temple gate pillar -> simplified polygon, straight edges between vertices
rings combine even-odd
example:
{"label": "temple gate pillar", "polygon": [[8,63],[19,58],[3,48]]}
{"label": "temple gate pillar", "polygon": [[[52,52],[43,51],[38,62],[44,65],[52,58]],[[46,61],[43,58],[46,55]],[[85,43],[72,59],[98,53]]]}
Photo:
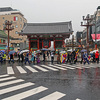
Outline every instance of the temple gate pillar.
{"label": "temple gate pillar", "polygon": [[37,44],[37,48],[39,51],[39,39],[38,37]]}
{"label": "temple gate pillar", "polygon": [[29,52],[31,49],[31,41],[29,37]]}

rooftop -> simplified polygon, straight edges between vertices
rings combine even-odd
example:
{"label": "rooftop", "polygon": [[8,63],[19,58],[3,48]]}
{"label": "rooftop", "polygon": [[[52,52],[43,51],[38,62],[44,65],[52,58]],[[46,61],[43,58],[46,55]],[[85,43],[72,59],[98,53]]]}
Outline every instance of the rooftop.
{"label": "rooftop", "polygon": [[69,22],[64,22],[50,23],[26,23],[24,29],[23,27],[23,31],[18,34],[20,34],[24,35],[33,34],[59,34],[63,33],[67,34],[68,33],[72,33],[73,32],[72,28],[72,24],[71,21]]}

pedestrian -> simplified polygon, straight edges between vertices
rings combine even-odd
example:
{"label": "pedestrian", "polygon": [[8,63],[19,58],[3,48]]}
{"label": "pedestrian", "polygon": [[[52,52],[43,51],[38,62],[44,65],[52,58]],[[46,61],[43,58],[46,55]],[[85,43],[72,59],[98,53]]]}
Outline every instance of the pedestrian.
{"label": "pedestrian", "polygon": [[53,65],[54,58],[54,54],[55,53],[51,52],[51,62]]}
{"label": "pedestrian", "polygon": [[27,53],[25,57],[25,65],[26,63],[27,61],[30,65],[29,57],[29,53]]}
{"label": "pedestrian", "polygon": [[45,59],[47,62],[48,58],[47,51],[45,51]]}
{"label": "pedestrian", "polygon": [[95,63],[95,52],[93,52],[93,63]]}
{"label": "pedestrian", "polygon": [[36,51],[34,51],[34,65],[35,63],[36,55]]}
{"label": "pedestrian", "polygon": [[88,54],[85,52],[84,51],[83,57],[84,61],[84,65],[85,65],[86,61],[89,65]]}
{"label": "pedestrian", "polygon": [[96,62],[99,63],[99,53],[100,52],[96,51],[95,56]]}
{"label": "pedestrian", "polygon": [[24,54],[23,53],[20,55],[22,60],[21,61],[23,64],[24,58]]}
{"label": "pedestrian", "polygon": [[82,65],[83,61],[83,57],[84,53],[82,51],[81,56],[81,62],[80,62]]}
{"label": "pedestrian", "polygon": [[70,62],[70,57],[69,59],[70,55],[68,52],[67,59],[66,63]]}
{"label": "pedestrian", "polygon": [[49,51],[47,51],[47,56],[49,60]]}
{"label": "pedestrian", "polygon": [[1,51],[0,53],[0,62],[2,63],[3,62],[2,53]]}
{"label": "pedestrian", "polygon": [[74,53],[76,54],[74,58],[74,63],[75,65],[77,61],[77,57],[78,53]]}
{"label": "pedestrian", "polygon": [[40,57],[39,59],[40,54],[38,52],[37,54],[37,58],[36,56],[37,60],[37,64],[40,63]]}
{"label": "pedestrian", "polygon": [[12,62],[14,63],[14,54],[10,54],[10,58],[9,63]]}
{"label": "pedestrian", "polygon": [[63,55],[63,62],[61,63],[65,63],[67,55],[66,54],[65,52]]}
{"label": "pedestrian", "polygon": [[6,59],[6,54],[4,52],[3,56],[3,60],[5,63]]}
{"label": "pedestrian", "polygon": [[57,64],[61,63],[60,58],[60,53],[58,52],[57,60]]}
{"label": "pedestrian", "polygon": [[31,60],[34,65],[34,52],[33,53],[32,51]]}
{"label": "pedestrian", "polygon": [[45,63],[45,52],[43,52],[43,60]]}
{"label": "pedestrian", "polygon": [[18,62],[20,62],[20,52],[18,50],[17,54],[18,58]]}
{"label": "pedestrian", "polygon": [[72,58],[73,60],[72,56],[72,52],[70,52],[69,57],[69,63],[72,64]]}

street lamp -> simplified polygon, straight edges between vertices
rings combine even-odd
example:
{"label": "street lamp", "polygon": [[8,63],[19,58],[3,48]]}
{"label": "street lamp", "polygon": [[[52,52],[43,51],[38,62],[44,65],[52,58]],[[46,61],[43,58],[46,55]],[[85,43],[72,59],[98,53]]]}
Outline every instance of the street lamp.
{"label": "street lamp", "polygon": [[83,17],[83,21],[86,21],[86,24],[83,25],[83,22],[81,22],[81,26],[83,26],[87,28],[87,37],[86,35],[87,39],[86,41],[87,43],[87,54],[89,51],[89,36],[88,38],[89,31],[89,27],[94,25],[90,23],[91,19],[92,21],[93,19],[89,17],[89,13],[86,17],[86,19],[84,15]]}
{"label": "street lamp", "polygon": [[14,26],[12,26],[12,20],[11,22],[6,20],[5,22],[4,29],[2,30],[7,30],[8,32],[8,55],[9,53],[9,32],[13,30],[14,28]]}
{"label": "street lamp", "polygon": [[99,8],[100,10],[100,5],[99,7],[98,5],[97,10],[95,14],[95,48],[97,51],[97,42],[96,37],[97,39],[96,34],[96,18],[98,10]]}

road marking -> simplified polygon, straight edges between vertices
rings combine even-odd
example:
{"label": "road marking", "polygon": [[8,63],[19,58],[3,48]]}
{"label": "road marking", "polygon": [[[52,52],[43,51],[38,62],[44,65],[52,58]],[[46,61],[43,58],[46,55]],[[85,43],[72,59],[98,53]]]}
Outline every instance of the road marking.
{"label": "road marking", "polygon": [[1,79],[0,78],[0,83],[2,81],[6,81],[11,79],[15,79],[17,77],[9,77]]}
{"label": "road marking", "polygon": [[64,66],[63,67],[70,69],[75,69],[75,68]]}
{"label": "road marking", "polygon": [[0,78],[2,78],[10,75],[7,74],[5,75],[0,75]]}
{"label": "road marking", "polygon": [[65,94],[61,93],[56,91],[56,92],[53,93],[47,96],[40,99],[38,100],[57,100],[61,98],[67,94]]}
{"label": "road marking", "polygon": [[78,99],[75,100],[82,100],[80,99],[76,98]]}
{"label": "road marking", "polygon": [[20,79],[16,80],[7,82],[0,83],[0,87],[10,85],[16,83],[23,82],[25,80]]}
{"label": "road marking", "polygon": [[0,95],[11,92],[17,90],[30,86],[34,85],[34,83],[29,82],[27,83],[22,84],[15,86],[14,86],[4,89],[0,90]]}
{"label": "road marking", "polygon": [[11,67],[7,67],[7,73],[10,74],[14,74],[13,68]]}
{"label": "road marking", "polygon": [[3,99],[1,100],[20,100],[28,97],[41,92],[47,90],[48,88],[41,86],[38,87],[27,91],[11,96]]}
{"label": "road marking", "polygon": [[54,71],[58,71],[59,70],[51,67],[49,67],[45,65],[40,65],[42,66],[49,69]]}
{"label": "road marking", "polygon": [[28,73],[20,66],[16,66],[20,73]]}
{"label": "road marking", "polygon": [[75,69],[75,68],[64,66],[66,65],[57,65],[59,66],[70,69]]}
{"label": "road marking", "polygon": [[50,66],[63,70],[67,70],[67,69],[56,66],[52,65],[50,65]]}
{"label": "road marking", "polygon": [[33,72],[39,72],[33,68],[29,66],[25,66],[26,68]]}
{"label": "road marking", "polygon": [[37,68],[45,72],[47,71],[49,71],[36,65],[33,65],[33,67]]}

